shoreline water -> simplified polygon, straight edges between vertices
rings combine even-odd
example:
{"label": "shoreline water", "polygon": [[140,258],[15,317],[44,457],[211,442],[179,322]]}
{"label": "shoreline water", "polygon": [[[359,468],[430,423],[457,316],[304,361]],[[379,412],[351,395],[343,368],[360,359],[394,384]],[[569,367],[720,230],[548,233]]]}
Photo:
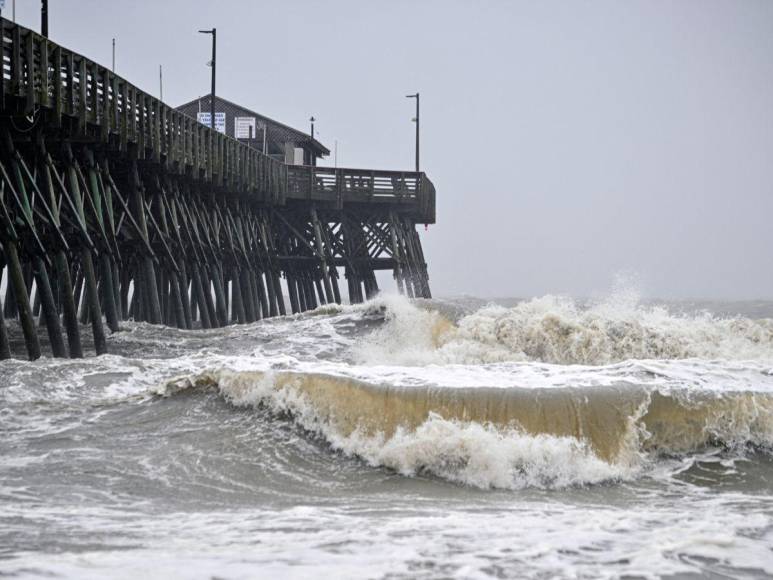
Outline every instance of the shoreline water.
{"label": "shoreline water", "polygon": [[[115,354],[79,360],[4,361],[0,450],[0,570],[12,577],[224,577],[363,577],[385,578],[486,577],[690,577],[695,574],[758,578],[773,575],[769,547],[773,538],[773,428],[766,400],[773,395],[773,302],[763,318],[673,313],[670,304],[643,305],[615,297],[589,305],[550,297],[480,308],[459,300],[417,301],[385,296],[364,305],[328,308],[298,316],[215,330],[191,332],[133,323],[109,340]],[[592,441],[628,441],[628,454],[604,457]],[[635,358],[639,352],[675,353],[674,358]],[[372,416],[371,430],[360,420]]]}

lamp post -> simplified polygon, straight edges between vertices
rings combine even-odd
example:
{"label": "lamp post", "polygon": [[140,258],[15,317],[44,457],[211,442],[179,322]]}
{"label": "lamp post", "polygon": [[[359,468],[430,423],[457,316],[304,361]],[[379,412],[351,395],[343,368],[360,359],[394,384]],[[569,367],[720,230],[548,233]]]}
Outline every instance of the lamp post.
{"label": "lamp post", "polygon": [[418,91],[416,94],[406,95],[406,98],[416,98],[416,114],[413,120],[416,126],[415,143],[415,168],[416,172],[420,172],[420,96]]}
{"label": "lamp post", "polygon": [[[309,155],[310,163],[312,166],[316,166],[316,155],[313,150],[313,145],[312,143]],[[315,135],[314,125],[315,119],[314,115],[310,117],[311,128],[310,135],[313,142]]]}
{"label": "lamp post", "polygon": [[[200,33],[205,34],[212,34],[212,53],[211,66],[212,70],[211,81],[210,110],[210,125],[213,130],[215,130],[215,106],[216,84],[216,28],[213,27],[211,30],[199,30]],[[214,133],[213,135],[213,141],[214,139]]]}
{"label": "lamp post", "polygon": [[48,37],[48,0],[41,0],[41,36]]}

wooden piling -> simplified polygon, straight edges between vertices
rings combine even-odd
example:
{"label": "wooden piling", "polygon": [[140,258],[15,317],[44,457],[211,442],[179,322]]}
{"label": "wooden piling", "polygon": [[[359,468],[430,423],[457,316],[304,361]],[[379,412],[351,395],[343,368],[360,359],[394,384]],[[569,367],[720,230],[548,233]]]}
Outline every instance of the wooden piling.
{"label": "wooden piling", "polygon": [[46,270],[45,262],[39,257],[34,257],[34,268],[37,285],[38,294],[40,297],[48,335],[54,357],[62,358],[67,356],[67,350],[66,350],[62,333],[58,310],[56,306]]}
{"label": "wooden piling", "polygon": [[[63,245],[57,245],[52,249],[54,256],[54,264],[59,292],[59,304],[62,310],[65,329],[67,336],[68,351],[71,358],[81,358],[83,354],[77,316],[77,310],[74,300],[72,281],[70,275],[70,265]],[[52,224],[57,228],[61,227],[61,219],[57,194],[52,177],[50,160],[43,137],[40,133],[37,140],[38,152],[38,173],[41,177],[41,194],[47,198],[51,213]]]}
{"label": "wooden piling", "polygon": [[85,153],[87,162],[88,184],[88,192],[84,191],[84,195],[90,195],[93,205],[94,215],[102,234],[102,246],[99,258],[101,270],[100,275],[102,293],[101,302],[104,306],[107,323],[112,332],[118,332],[119,328],[118,310],[115,299],[115,293],[113,277],[113,266],[110,254],[111,246],[107,233],[110,225],[105,218],[108,207],[103,207],[102,192],[99,185],[97,169],[91,149],[86,149]]}
{"label": "wooden piling", "polygon": [[[81,250],[80,258],[86,295],[87,310],[91,322],[96,354],[103,354],[107,352],[106,338],[102,322],[102,315],[92,255],[92,251],[85,247]],[[65,159],[67,163],[67,169],[70,191],[73,197],[76,209],[82,222],[86,224],[84,202],[80,188],[75,161],[69,143],[65,142],[63,146]]]}
{"label": "wooden piling", "polygon": [[41,350],[24,277],[15,242],[4,239],[3,244],[9,275],[9,285],[12,286],[15,298],[29,359],[36,360],[41,356]]}
{"label": "wooden piling", "polygon": [[[132,212],[140,228],[142,236],[147,240],[148,236],[148,230],[144,194],[137,165],[137,152],[135,147],[130,149],[129,183]],[[141,258],[142,266],[142,276],[144,280],[143,291],[149,311],[149,322],[156,324],[161,324],[161,307],[158,294],[155,270],[152,257],[145,255]]]}
{"label": "wooden piling", "polygon": [[[8,359],[11,358],[11,353],[8,332],[4,316],[0,316],[0,360]],[[0,312],[2,309],[2,305],[0,302]],[[0,273],[3,271],[0,269]]]}
{"label": "wooden piling", "polygon": [[58,279],[61,289],[61,301],[66,332],[68,339],[68,347],[70,358],[79,358],[83,357],[83,351],[81,343],[80,330],[78,325],[77,310],[74,300],[74,295],[67,258],[62,249],[56,253],[55,262]]}

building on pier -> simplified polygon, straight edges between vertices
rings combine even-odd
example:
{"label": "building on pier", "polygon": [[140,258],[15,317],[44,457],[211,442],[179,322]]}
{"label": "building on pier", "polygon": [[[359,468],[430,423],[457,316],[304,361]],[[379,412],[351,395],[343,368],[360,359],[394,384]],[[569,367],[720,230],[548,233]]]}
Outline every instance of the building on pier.
{"label": "building on pier", "polygon": [[[216,95],[215,100],[216,129],[221,132],[246,144],[277,160],[290,165],[317,165],[317,160],[330,155],[330,150],[310,135]],[[206,95],[177,107],[178,111],[203,123],[209,125],[211,95]]]}

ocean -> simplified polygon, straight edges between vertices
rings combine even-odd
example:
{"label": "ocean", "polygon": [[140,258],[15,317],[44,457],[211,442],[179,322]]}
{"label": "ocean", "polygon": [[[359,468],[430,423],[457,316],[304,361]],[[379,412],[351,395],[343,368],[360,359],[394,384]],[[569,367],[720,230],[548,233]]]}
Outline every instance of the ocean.
{"label": "ocean", "polygon": [[[325,306],[308,313],[212,330],[183,331],[130,322],[109,338],[110,355],[76,360],[0,361],[0,576],[12,578],[273,578],[773,578],[773,302],[642,302],[634,293],[621,291],[600,300],[577,300],[557,296],[491,301],[471,297],[414,301],[386,294],[362,305]],[[20,331],[11,326],[17,352],[23,352]]]}

